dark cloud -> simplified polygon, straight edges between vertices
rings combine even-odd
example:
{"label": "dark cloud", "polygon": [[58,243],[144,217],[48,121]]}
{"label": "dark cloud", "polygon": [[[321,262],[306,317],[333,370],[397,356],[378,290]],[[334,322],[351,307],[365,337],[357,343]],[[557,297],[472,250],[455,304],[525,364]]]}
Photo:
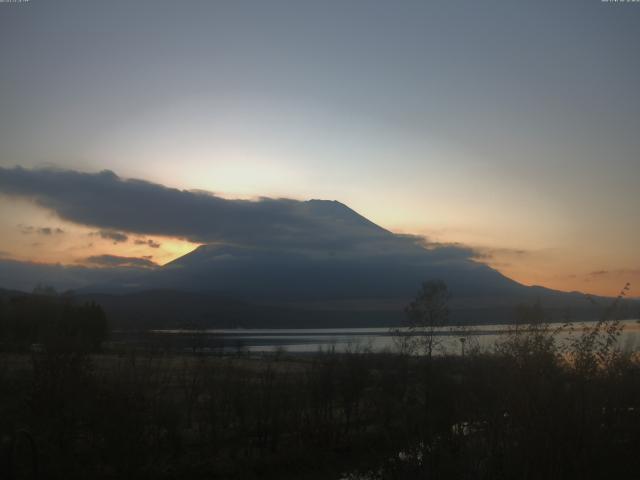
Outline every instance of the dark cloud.
{"label": "dark cloud", "polygon": [[305,201],[264,198],[254,201],[225,199],[206,192],[180,190],[141,180],[123,179],[109,170],[94,174],[55,169],[28,169],[16,168],[0,168],[0,193],[29,199],[38,205],[55,213],[65,220],[96,227],[106,231],[123,231],[145,235],[160,235],[180,237],[197,243],[212,243],[276,249],[322,256],[349,255],[363,256],[382,255],[419,255],[422,261],[439,261],[468,259],[475,255],[474,250],[456,245],[426,244],[422,237],[396,235],[374,224],[339,202],[315,200]]}
{"label": "dark cloud", "polygon": [[30,291],[38,284],[50,285],[61,291],[82,288],[90,285],[108,282],[115,282],[124,286],[130,284],[136,276],[150,270],[136,267],[127,268],[123,267],[112,268],[106,267],[93,267],[73,265],[47,264],[32,262],[23,262],[0,257],[0,287],[25,291]]}
{"label": "dark cloud", "polygon": [[635,269],[632,268],[628,269],[621,269],[605,270],[601,270],[593,271],[587,274],[588,277],[595,277],[609,275],[629,275],[631,276],[640,275],[640,268]]}
{"label": "dark cloud", "polygon": [[476,252],[474,248],[457,243],[437,243],[429,242],[423,237],[402,235],[407,239],[413,238],[414,243],[421,246],[436,258],[443,258],[461,260],[468,259],[476,256]]}
{"label": "dark cloud", "polygon": [[114,244],[128,242],[128,236],[122,232],[107,230],[101,230],[98,232],[94,232],[95,235],[99,235],[102,239],[112,240]]}
{"label": "dark cloud", "polygon": [[597,270],[599,271],[594,271],[589,273],[589,276],[600,276],[609,274],[609,271],[605,270]]}
{"label": "dark cloud", "polygon": [[47,227],[38,227],[27,225],[19,225],[20,231],[23,235],[36,234],[48,236],[61,234],[65,231],[59,228]]}
{"label": "dark cloud", "polygon": [[137,245],[146,245],[152,248],[161,248],[161,243],[157,242],[152,239],[137,239],[133,242]]}
{"label": "dark cloud", "polygon": [[512,256],[521,257],[529,254],[530,252],[520,249],[515,249],[509,248],[500,247],[496,248],[475,248],[474,251],[475,253],[474,258],[482,260],[489,260],[493,259],[497,257]]}
{"label": "dark cloud", "polygon": [[148,258],[119,256],[113,255],[97,255],[95,256],[91,256],[85,259],[85,261],[88,265],[100,267],[126,267],[149,268],[154,268],[158,265]]}
{"label": "dark cloud", "polygon": [[[228,200],[203,192],[183,191],[140,180],[126,180],[109,171],[93,174],[64,170],[46,169],[30,170],[17,167],[12,169],[0,169],[0,191],[6,194],[29,198],[42,207],[55,212],[64,219],[82,224],[97,226],[106,230],[121,230],[144,234],[171,235],[202,243],[227,242],[246,244],[265,244],[271,242],[279,244],[322,244],[339,248],[352,237],[365,230],[381,235],[385,232],[371,224],[350,225],[344,214],[342,205],[330,202],[302,202],[288,199]],[[339,230],[330,224],[335,221],[341,224]]]}

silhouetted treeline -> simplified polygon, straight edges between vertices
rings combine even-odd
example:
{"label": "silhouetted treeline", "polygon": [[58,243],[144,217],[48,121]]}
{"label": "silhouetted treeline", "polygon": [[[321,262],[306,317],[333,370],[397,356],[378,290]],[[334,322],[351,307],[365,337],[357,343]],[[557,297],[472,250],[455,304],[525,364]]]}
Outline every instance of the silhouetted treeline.
{"label": "silhouetted treeline", "polygon": [[108,335],[107,319],[101,307],[92,301],[77,305],[69,295],[62,295],[40,288],[35,293],[9,296],[0,299],[0,348],[4,350],[17,351],[32,348],[65,349],[63,348],[97,350]]}

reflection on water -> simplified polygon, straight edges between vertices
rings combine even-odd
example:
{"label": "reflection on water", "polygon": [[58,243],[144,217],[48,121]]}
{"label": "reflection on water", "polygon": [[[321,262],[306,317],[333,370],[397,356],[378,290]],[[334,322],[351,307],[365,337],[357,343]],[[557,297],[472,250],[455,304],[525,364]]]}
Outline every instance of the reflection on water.
{"label": "reflection on water", "polygon": [[[322,350],[332,349],[338,352],[365,350],[380,352],[387,350],[393,351],[397,341],[397,335],[392,334],[388,328],[351,328],[337,329],[224,329],[202,330],[154,330],[153,334],[178,336],[184,338],[189,336],[200,349],[230,351],[242,349],[251,352],[270,352],[278,350],[285,350],[292,353],[312,353]],[[436,331],[439,346],[438,353],[457,354],[461,352],[462,338],[481,351],[491,350],[500,336],[507,332],[508,326],[502,325],[467,326],[463,329],[453,328],[443,328]],[[640,320],[626,320],[622,322],[623,329],[619,339],[619,345],[625,350],[637,350],[640,337]],[[568,328],[563,328],[558,324],[551,327],[558,330],[558,341],[566,340],[572,331]],[[582,324],[574,324],[573,328],[578,334]],[[400,335],[408,335],[407,329],[398,329]]]}

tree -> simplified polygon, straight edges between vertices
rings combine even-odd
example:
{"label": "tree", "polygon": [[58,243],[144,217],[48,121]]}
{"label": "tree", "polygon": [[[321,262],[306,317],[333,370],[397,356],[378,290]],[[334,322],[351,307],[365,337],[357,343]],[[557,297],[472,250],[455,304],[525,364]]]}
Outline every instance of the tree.
{"label": "tree", "polygon": [[57,291],[56,290],[53,286],[47,285],[40,283],[38,283],[34,288],[32,293],[35,295],[50,296],[54,297],[58,295]]}
{"label": "tree", "polygon": [[430,360],[439,343],[438,338],[440,329],[449,323],[449,309],[448,305],[450,294],[447,286],[442,280],[431,280],[423,283],[414,300],[406,307],[405,312],[407,316],[407,330],[412,342],[413,350],[426,354]]}
{"label": "tree", "polygon": [[542,371],[547,367],[552,368],[563,353],[562,346],[557,343],[558,334],[567,328],[568,324],[552,326],[551,319],[539,300],[531,304],[524,303],[517,305],[514,312],[515,316],[514,326],[509,327],[495,344],[495,351],[507,358],[521,369],[529,368],[535,365],[534,371]]}

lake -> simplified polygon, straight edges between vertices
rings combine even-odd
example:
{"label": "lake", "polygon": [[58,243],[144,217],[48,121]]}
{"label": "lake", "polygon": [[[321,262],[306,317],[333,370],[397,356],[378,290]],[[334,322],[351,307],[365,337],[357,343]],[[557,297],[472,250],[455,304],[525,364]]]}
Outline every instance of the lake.
{"label": "lake", "polygon": [[[392,334],[389,328],[332,328],[330,329],[261,329],[153,330],[154,335],[171,337],[173,342],[178,338],[185,347],[202,351],[223,352],[246,351],[255,353],[281,351],[300,354],[331,350],[342,352],[369,350],[375,352],[391,351],[395,350],[399,338],[411,338],[407,329],[398,329],[398,335]],[[440,328],[435,333],[438,354],[461,354],[463,346],[468,349],[474,346],[483,351],[490,351],[498,339],[508,331],[509,325],[481,325],[462,328]],[[640,344],[640,320],[623,320],[623,329],[618,342],[623,350],[636,350]],[[565,342],[572,334],[570,328],[562,328],[562,324],[551,324],[552,328],[557,330],[558,339]],[[573,323],[574,335],[579,334],[583,324]]]}

